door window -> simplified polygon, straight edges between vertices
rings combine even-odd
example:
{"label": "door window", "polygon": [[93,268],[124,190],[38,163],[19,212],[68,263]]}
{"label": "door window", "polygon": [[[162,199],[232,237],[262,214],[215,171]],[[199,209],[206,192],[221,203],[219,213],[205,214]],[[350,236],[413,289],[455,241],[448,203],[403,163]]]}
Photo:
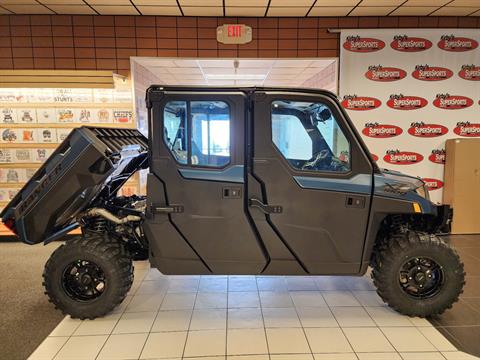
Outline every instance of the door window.
{"label": "door window", "polygon": [[230,161],[230,110],[227,103],[220,101],[173,101],[167,103],[164,110],[164,140],[170,151],[177,161],[182,164],[187,164],[195,166],[220,167],[227,165]]}
{"label": "door window", "polygon": [[346,172],[351,169],[350,144],[329,108],[325,104],[316,102],[301,102],[280,100],[272,102],[272,141],[280,152],[293,168],[298,170],[313,171]]}

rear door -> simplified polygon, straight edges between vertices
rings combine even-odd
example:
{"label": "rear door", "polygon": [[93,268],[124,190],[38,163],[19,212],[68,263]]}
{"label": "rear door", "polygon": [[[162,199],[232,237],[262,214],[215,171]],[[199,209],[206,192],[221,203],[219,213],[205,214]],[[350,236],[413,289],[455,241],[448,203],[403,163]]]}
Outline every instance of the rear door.
{"label": "rear door", "polygon": [[198,93],[171,90],[159,92],[153,96],[150,124],[151,148],[151,166],[147,186],[149,213],[146,229],[152,251],[151,259],[163,273],[198,273],[235,274],[258,273],[266,266],[266,254],[246,214],[244,155],[245,141],[245,95],[240,92],[202,92]]}
{"label": "rear door", "polygon": [[367,226],[372,190],[372,164],[354,135],[350,123],[345,120],[342,111],[331,96],[278,92],[257,92],[254,98],[253,145],[251,168],[252,175],[249,179],[250,212],[258,228],[264,228],[267,222],[277,237],[275,248],[282,244],[282,256],[272,254],[271,269],[267,268],[266,272],[281,273],[285,263],[291,271],[294,260],[304,271],[313,274],[337,274],[355,273],[359,271]]}

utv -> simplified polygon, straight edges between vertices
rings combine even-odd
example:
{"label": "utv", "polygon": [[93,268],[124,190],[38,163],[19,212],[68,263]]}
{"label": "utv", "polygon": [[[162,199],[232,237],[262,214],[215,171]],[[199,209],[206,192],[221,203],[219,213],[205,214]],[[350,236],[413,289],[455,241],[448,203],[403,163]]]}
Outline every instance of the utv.
{"label": "utv", "polygon": [[[440,314],[457,300],[465,282],[464,268],[456,252],[436,235],[450,221],[451,211],[448,206],[438,206],[431,203],[425,184],[417,178],[379,169],[335,95],[326,91],[306,89],[169,87],[151,86],[146,95],[149,124],[148,140],[137,130],[85,127],[74,130],[1,213],[4,222],[24,243],[33,244],[61,239],[71,230],[80,226],[83,235],[69,239],[54,252],[46,264],[43,276],[46,293],[55,306],[72,317],[92,319],[107,314],[124,299],[133,282],[133,259],[149,258],[150,264],[165,274],[361,275],[371,266],[373,280],[382,299],[399,312],[412,316]],[[148,168],[147,196],[118,197],[118,190],[134,172]]]}

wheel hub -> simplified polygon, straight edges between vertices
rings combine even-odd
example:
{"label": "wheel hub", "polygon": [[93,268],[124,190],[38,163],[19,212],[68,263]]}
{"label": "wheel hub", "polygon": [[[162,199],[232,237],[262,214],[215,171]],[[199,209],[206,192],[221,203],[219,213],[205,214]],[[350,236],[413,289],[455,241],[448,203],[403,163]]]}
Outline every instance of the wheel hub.
{"label": "wheel hub", "polygon": [[62,281],[62,285],[67,295],[71,298],[77,301],[91,301],[101,296],[104,291],[106,283],[105,275],[102,269],[98,265],[93,262],[85,260],[76,260],[68,265],[63,272]]}
{"label": "wheel hub", "polygon": [[442,267],[437,264],[434,260],[426,257],[417,257],[406,261],[405,261],[400,270],[399,282],[402,289],[410,296],[417,298],[426,298],[434,296],[439,292],[443,283],[444,275]]}

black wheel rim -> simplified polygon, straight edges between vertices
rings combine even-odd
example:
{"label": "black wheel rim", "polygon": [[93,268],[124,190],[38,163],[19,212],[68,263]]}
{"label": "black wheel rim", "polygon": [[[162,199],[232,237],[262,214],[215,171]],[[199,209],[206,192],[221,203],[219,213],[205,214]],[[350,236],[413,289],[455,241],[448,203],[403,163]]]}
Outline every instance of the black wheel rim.
{"label": "black wheel rim", "polygon": [[105,274],[101,268],[98,265],[91,261],[79,259],[69,264],[64,270],[62,278],[62,286],[68,296],[72,299],[78,301],[86,302],[94,300],[101,296],[105,290],[106,286],[106,279]]}
{"label": "black wheel rim", "polygon": [[443,268],[436,262],[434,260],[427,257],[415,257],[404,262],[400,269],[399,280],[400,286],[405,293],[411,297],[419,299],[431,298],[438,294],[442,287],[445,278]]}

